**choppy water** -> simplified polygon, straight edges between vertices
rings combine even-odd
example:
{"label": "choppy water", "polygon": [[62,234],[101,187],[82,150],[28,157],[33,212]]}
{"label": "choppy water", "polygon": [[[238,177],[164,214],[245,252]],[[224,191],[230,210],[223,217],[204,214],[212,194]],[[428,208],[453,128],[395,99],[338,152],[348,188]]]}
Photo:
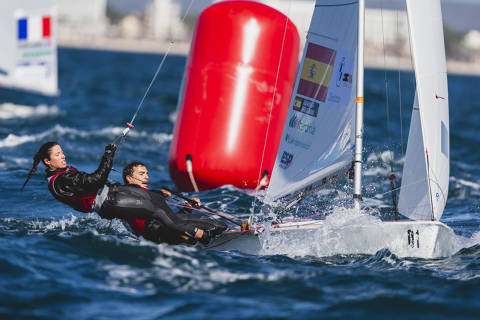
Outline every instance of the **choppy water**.
{"label": "choppy water", "polygon": [[[0,100],[24,101],[22,106],[0,105],[0,175],[1,179],[0,236],[0,318],[89,319],[205,319],[282,319],[323,318],[340,319],[357,318],[380,319],[478,319],[480,315],[480,164],[478,126],[480,119],[480,77],[449,76],[451,131],[451,174],[449,198],[442,221],[453,228],[458,237],[459,251],[451,257],[433,260],[400,258],[385,249],[373,255],[339,255],[319,257],[312,251],[293,251],[287,255],[249,256],[234,252],[209,251],[179,246],[157,245],[136,239],[117,221],[109,228],[108,223],[94,215],[78,214],[53,200],[45,187],[42,169],[35,175],[24,192],[19,192],[36,149],[47,140],[58,140],[66,153],[68,163],[89,172],[95,169],[104,146],[112,141],[129,121],[161,58],[156,55],[62,49],[59,54],[61,95],[55,103],[4,90],[0,91]],[[387,72],[391,139],[387,133],[385,105],[385,72],[366,70],[365,179],[366,205],[381,211],[390,206],[389,184],[389,155],[392,150],[395,155],[394,169],[401,170],[407,135],[414,84],[412,73]],[[136,122],[136,127],[116,157],[115,168],[120,169],[134,158],[149,164],[152,186],[172,185],[167,172],[167,161],[175,115],[177,97],[186,57],[169,56]],[[253,197],[230,187],[197,194],[208,205],[246,216],[252,209]],[[298,210],[303,216],[342,205],[348,200],[340,184],[336,190],[330,189],[319,193]],[[398,78],[402,87],[402,127],[399,120]],[[111,180],[121,181],[120,174],[112,171]]]}

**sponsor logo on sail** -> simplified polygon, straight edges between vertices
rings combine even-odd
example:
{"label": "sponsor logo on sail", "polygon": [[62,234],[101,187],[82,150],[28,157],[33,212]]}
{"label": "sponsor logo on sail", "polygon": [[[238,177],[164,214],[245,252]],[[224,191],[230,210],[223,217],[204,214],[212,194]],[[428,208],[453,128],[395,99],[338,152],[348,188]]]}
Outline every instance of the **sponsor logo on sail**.
{"label": "sponsor logo on sail", "polygon": [[311,145],[312,144],[305,143],[288,134],[286,134],[285,141],[290,144],[294,145],[294,146],[302,148],[307,150],[310,149]]}
{"label": "sponsor logo on sail", "polygon": [[336,82],[336,86],[331,88],[333,89],[328,92],[328,101],[335,104],[339,104],[343,101],[347,102],[349,99],[352,82],[353,79],[352,74],[349,70],[351,68],[351,64],[349,60],[344,52],[337,52],[337,57],[342,57],[339,60],[336,72],[335,78]]}
{"label": "sponsor logo on sail", "polygon": [[303,133],[307,133],[313,135],[315,134],[315,127],[311,124],[300,118],[299,119],[297,114],[295,114],[290,118],[289,123],[289,127],[297,130]]}
{"label": "sponsor logo on sail", "polygon": [[296,95],[295,100],[293,106],[293,110],[306,114],[313,117],[317,117],[318,113],[319,105],[319,103],[297,96]]}
{"label": "sponsor logo on sail", "polygon": [[293,154],[289,153],[285,151],[284,151],[282,155],[280,163],[280,167],[284,169],[288,169],[290,166],[292,162],[293,158]]}

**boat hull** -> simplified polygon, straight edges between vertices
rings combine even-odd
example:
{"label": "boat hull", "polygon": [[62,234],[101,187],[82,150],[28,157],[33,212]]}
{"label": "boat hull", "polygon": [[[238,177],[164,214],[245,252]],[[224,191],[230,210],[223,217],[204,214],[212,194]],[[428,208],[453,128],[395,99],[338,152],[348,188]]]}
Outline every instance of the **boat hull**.
{"label": "boat hull", "polygon": [[452,229],[440,222],[432,221],[409,221],[379,222],[374,224],[362,225],[332,226],[327,225],[322,221],[315,222],[287,223],[281,225],[260,230],[243,232],[228,232],[215,239],[207,248],[218,250],[235,250],[246,254],[259,255],[282,254],[296,256],[329,256],[339,254],[374,254],[380,250],[387,249],[399,257],[437,258],[450,256],[457,251],[456,237]]}

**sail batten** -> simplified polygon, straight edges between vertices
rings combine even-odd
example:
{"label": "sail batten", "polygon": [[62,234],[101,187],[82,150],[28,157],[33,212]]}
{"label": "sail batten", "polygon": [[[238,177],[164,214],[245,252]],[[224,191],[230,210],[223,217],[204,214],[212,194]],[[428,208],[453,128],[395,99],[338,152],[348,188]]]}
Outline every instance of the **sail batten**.
{"label": "sail batten", "polygon": [[[355,73],[356,69],[358,9],[358,3],[350,0],[317,0],[301,62],[299,68],[287,118],[284,128],[281,142],[265,200],[272,201],[313,186],[317,186],[348,171],[351,167],[354,138],[355,95],[356,81]],[[344,21],[340,26],[337,21]]]}

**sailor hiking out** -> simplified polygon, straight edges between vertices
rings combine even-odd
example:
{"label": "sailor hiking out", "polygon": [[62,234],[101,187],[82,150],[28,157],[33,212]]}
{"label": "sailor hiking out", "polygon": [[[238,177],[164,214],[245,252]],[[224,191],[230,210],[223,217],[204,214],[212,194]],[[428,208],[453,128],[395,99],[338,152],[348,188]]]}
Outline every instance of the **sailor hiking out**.
{"label": "sailor hiking out", "polygon": [[[103,204],[104,211],[108,211],[110,207],[115,211],[123,210],[123,206],[132,215],[135,211],[140,216],[144,210],[150,211],[153,205],[153,219],[149,219],[127,218],[126,220],[134,233],[138,236],[142,236],[147,239],[156,242],[166,242],[172,244],[191,242],[191,238],[185,237],[185,232],[190,233],[192,227],[203,230],[203,235],[200,241],[207,244],[211,238],[223,232],[227,229],[227,225],[220,221],[197,215],[192,213],[191,205],[187,202],[188,207],[180,209],[178,213],[174,213],[166,203],[166,199],[171,196],[170,192],[164,189],[158,190],[149,190],[148,185],[149,177],[146,165],[138,161],[134,161],[125,166],[122,173],[125,185],[121,186],[117,185],[111,186],[113,197]],[[195,206],[200,206],[200,200],[195,198],[197,205]],[[129,204],[134,200],[136,204]],[[164,210],[158,210],[155,208],[161,208]]]}
{"label": "sailor hiking out", "polygon": [[145,187],[134,184],[121,185],[108,183],[107,179],[112,168],[114,155],[117,149],[115,144],[107,145],[103,156],[97,169],[92,173],[87,173],[67,165],[65,156],[61,147],[57,142],[46,142],[39,149],[33,159],[33,165],[22,188],[23,189],[41,162],[46,166],[46,175],[49,190],[55,199],[80,212],[86,213],[95,211],[103,218],[111,219],[118,218],[127,220],[131,226],[133,220],[143,220],[144,230],[140,235],[147,239],[158,243],[163,242],[174,244],[186,243],[193,244],[199,241],[205,244],[209,242],[212,238],[226,230],[227,226],[221,222],[206,218],[188,217],[189,213],[180,219],[181,214],[175,214],[166,203],[165,199],[169,196],[163,191],[149,190]]}

